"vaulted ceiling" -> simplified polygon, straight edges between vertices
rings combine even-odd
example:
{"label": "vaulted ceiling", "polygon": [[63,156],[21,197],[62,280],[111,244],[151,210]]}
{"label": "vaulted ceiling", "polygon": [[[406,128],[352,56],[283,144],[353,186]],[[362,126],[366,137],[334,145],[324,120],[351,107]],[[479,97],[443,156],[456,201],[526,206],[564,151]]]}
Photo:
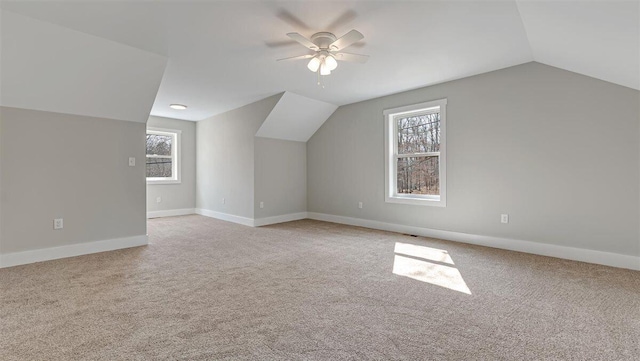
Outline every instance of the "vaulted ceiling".
{"label": "vaulted ceiling", "polygon": [[[91,1],[79,2],[57,1],[1,1],[3,11],[19,14],[128,47],[132,61],[118,61],[117,65],[133,81],[144,66],[138,63],[148,58],[154,69],[164,65],[156,57],[169,59],[151,111],[153,115],[193,120],[200,120],[284,91],[335,105],[341,105],[477,74],[532,61],[536,61],[640,90],[640,9],[638,1],[577,1],[555,2],[536,1],[410,2],[386,1],[298,2],[246,1],[223,2],[159,1]],[[286,33],[297,32],[307,36],[319,31],[331,31],[340,36],[352,29],[358,29],[366,38],[348,51],[372,56],[367,64],[342,63],[325,81],[325,88],[317,86],[315,75],[306,68],[306,62],[275,62],[279,58],[306,54],[305,48],[287,38]],[[103,81],[105,94],[116,94],[122,82],[109,82],[110,77],[103,74],[96,81]],[[3,98],[20,97],[20,91],[3,86]],[[184,111],[176,111],[167,107],[171,103],[183,103],[190,107]],[[63,65],[53,59],[48,59],[51,73]],[[68,56],[65,66],[71,69],[76,66],[74,56]],[[5,48],[3,43],[3,83],[5,79]],[[50,37],[45,41],[54,49],[56,40]],[[3,33],[17,30],[3,24]],[[149,86],[139,91],[150,91],[153,82],[149,79]],[[19,42],[21,34],[13,33],[13,39]],[[25,103],[46,101],[32,98]]]}

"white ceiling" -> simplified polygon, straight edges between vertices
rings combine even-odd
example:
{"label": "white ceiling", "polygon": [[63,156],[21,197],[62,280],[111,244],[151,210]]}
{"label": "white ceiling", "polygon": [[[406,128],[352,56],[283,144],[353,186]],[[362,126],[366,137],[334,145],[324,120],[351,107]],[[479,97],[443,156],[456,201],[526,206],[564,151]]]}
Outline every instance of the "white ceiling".
{"label": "white ceiling", "polygon": [[[639,17],[638,2],[593,1],[545,2],[504,1],[442,2],[425,1],[285,2],[247,1],[223,2],[157,1],[153,2],[87,1],[81,3],[64,1],[30,2],[2,1],[2,8],[168,57],[169,61],[152,110],[152,115],[193,120],[200,120],[284,91],[336,105],[342,105],[528,62],[537,61],[640,90],[639,40],[638,29]],[[306,62],[275,62],[279,58],[305,54],[305,48],[289,41],[285,34],[294,31],[309,36],[318,31],[330,30],[339,36],[354,28],[365,34],[365,40],[348,51],[371,55],[367,64],[342,63],[326,80],[325,89],[316,85],[315,75],[306,69]],[[168,109],[170,102],[190,105],[186,112]]]}
{"label": "white ceiling", "polygon": [[98,37],[6,11],[0,9],[0,40],[2,47],[0,54],[0,105],[5,106],[140,122],[146,123],[161,81],[167,61],[166,57]]}
{"label": "white ceiling", "polygon": [[640,89],[640,1],[612,2],[614,1],[568,2],[558,1],[554,2],[517,2],[533,54],[536,61],[636,89]]}

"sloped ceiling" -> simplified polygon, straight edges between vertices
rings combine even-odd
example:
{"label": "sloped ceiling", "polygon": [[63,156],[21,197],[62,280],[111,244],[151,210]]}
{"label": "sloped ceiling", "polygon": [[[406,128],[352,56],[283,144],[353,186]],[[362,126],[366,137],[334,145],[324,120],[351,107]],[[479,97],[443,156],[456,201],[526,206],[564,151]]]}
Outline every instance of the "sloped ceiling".
{"label": "sloped ceiling", "polygon": [[4,106],[141,122],[146,122],[155,99],[164,71],[167,59],[165,57],[112,41],[2,10],[0,14],[0,38],[2,49],[0,56],[0,105]]}
{"label": "sloped ceiling", "polygon": [[289,92],[285,92],[276,105],[267,117],[255,136],[261,137],[288,140],[302,142],[306,142],[334,112],[338,106],[328,103],[319,101]]}
{"label": "sloped ceiling", "polygon": [[[335,105],[342,105],[473,75],[532,61],[536,61],[622,85],[639,89],[639,1],[410,1],[305,1],[293,2],[249,1],[217,2],[171,1],[167,2],[105,1],[70,2],[2,1],[1,8],[133,47],[167,56],[169,61],[152,110],[153,115],[191,120],[200,120],[285,91]],[[342,63],[325,81],[325,88],[317,86],[315,75],[306,69],[305,62],[275,62],[279,58],[305,54],[305,48],[287,38],[286,33],[295,31],[307,36],[319,31],[332,31],[339,36],[354,28],[362,32],[366,39],[348,50],[372,56],[367,64]],[[186,111],[176,111],[167,107],[171,103],[184,103],[190,106]]]}
{"label": "sloped ceiling", "polygon": [[640,37],[640,1],[615,2],[615,1],[568,2],[564,1],[528,2],[518,2],[518,6],[535,61],[586,75],[635,89],[640,89],[640,51],[639,47]]}

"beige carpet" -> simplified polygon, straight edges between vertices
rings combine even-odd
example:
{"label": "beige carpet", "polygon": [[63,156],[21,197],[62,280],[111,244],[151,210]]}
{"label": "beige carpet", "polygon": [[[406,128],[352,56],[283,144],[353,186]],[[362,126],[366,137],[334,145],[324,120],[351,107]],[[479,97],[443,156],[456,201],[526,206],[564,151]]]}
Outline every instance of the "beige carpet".
{"label": "beige carpet", "polygon": [[154,219],[149,222],[150,246],[4,269],[0,270],[0,360],[497,360],[638,360],[640,353],[640,272],[601,266],[308,220],[255,229],[199,216]]}

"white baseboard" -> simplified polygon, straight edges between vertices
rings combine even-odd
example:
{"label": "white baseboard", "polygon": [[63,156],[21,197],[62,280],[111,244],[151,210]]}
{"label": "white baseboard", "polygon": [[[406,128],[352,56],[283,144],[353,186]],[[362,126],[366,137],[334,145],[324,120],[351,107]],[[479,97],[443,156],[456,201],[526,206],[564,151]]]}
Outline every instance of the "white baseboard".
{"label": "white baseboard", "polygon": [[253,227],[254,225],[254,220],[250,218],[239,216],[229,214],[205,209],[196,208],[194,213],[201,215],[222,220],[240,224],[243,225]]}
{"label": "white baseboard", "polygon": [[640,270],[640,257],[578,248],[503,238],[478,235],[395,224],[377,221],[318,213],[308,211],[308,218],[318,220],[388,231],[410,234],[478,245],[521,252],[591,263],[635,270]]}
{"label": "white baseboard", "polygon": [[280,223],[287,222],[304,219],[308,218],[307,212],[298,212],[300,213],[295,213],[275,216],[255,219],[253,220],[254,222],[253,226],[256,227],[263,226]]}
{"label": "white baseboard", "polygon": [[148,245],[148,239],[147,235],[136,236],[108,240],[96,241],[67,245],[34,250],[10,253],[4,254],[0,254],[0,268],[3,268],[32,263],[96,253],[134,247]]}
{"label": "white baseboard", "polygon": [[153,211],[147,212],[147,219],[154,218],[169,217],[186,215],[195,214],[196,212],[194,208],[189,208],[187,209],[179,209],[167,210]]}
{"label": "white baseboard", "polygon": [[303,219],[308,218],[307,212],[302,212],[255,219],[209,210],[196,208],[195,211],[196,214],[218,219],[252,227],[257,227]]}

